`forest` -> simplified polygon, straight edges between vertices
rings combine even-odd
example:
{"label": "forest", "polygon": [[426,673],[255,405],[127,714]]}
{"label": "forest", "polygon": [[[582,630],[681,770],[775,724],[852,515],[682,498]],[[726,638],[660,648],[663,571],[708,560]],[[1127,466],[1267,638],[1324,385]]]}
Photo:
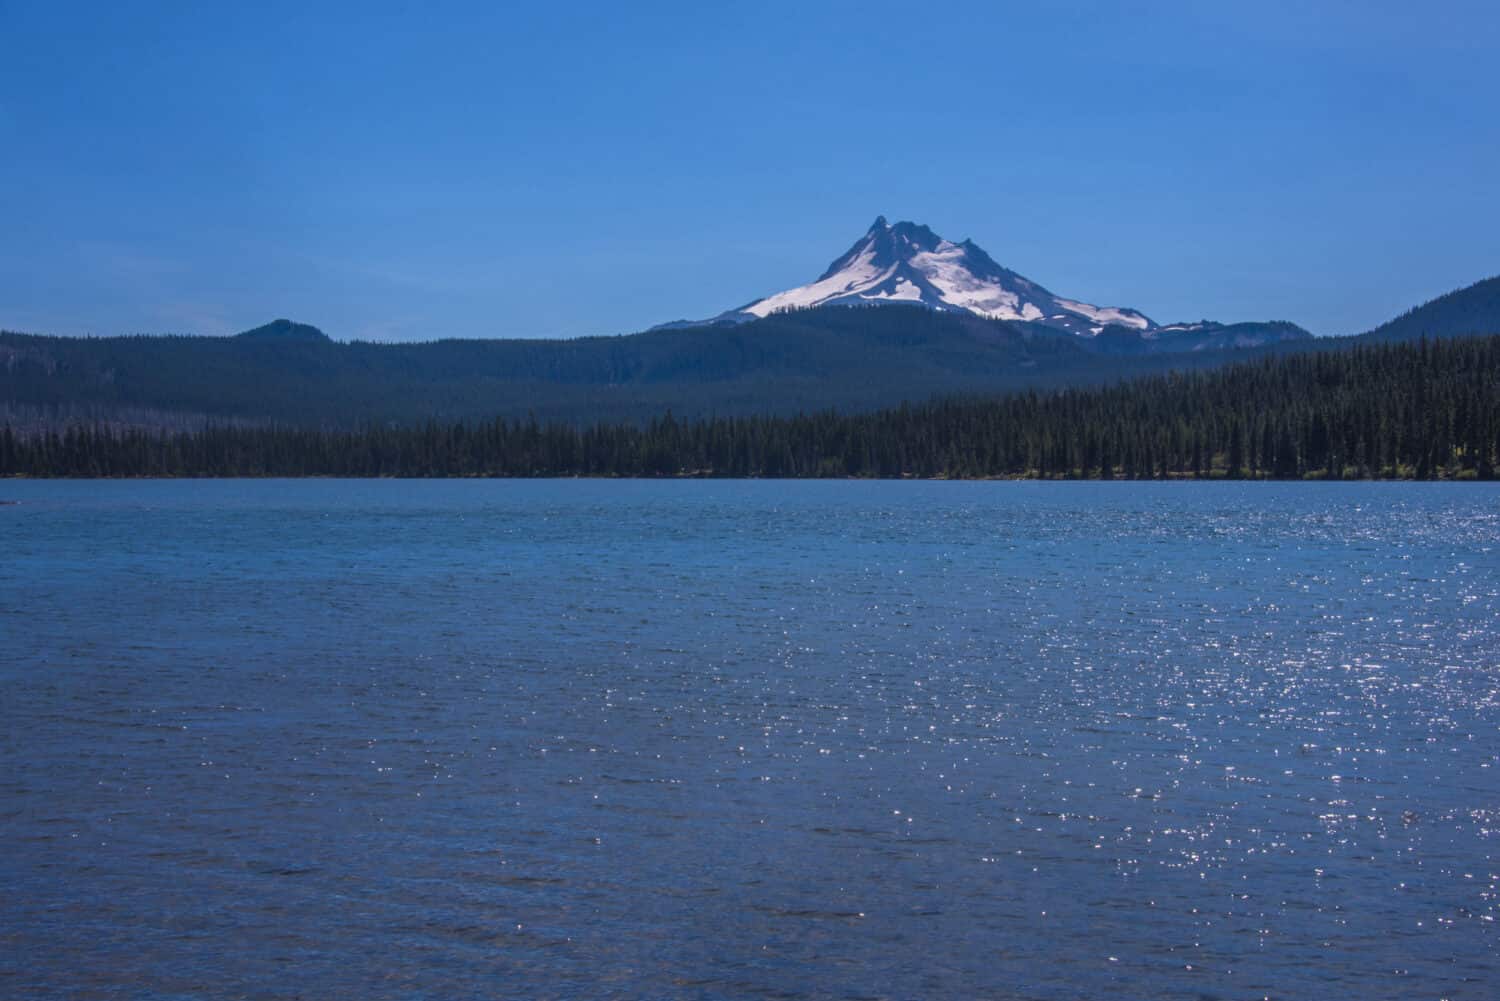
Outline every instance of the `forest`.
{"label": "forest", "polygon": [[101,424],[120,430],[195,432],[205,427],[288,426],[355,432],[371,426],[478,423],[499,419],[587,425],[622,423],[645,424],[671,410],[677,421],[806,414],[829,410],[852,414],[935,400],[1107,385],[1124,378],[1205,369],[1265,356],[1332,350],[1367,343],[1500,333],[1500,276],[1442,296],[1358,337],[1298,338],[1299,328],[1278,321],[1213,326],[1212,332],[1161,331],[1150,337],[1112,327],[1089,339],[1039,325],[910,307],[831,307],[773,315],[752,323],[652,330],[632,335],[570,339],[436,340],[418,343],[338,342],[311,326],[282,319],[231,337],[60,337],[0,332],[0,423],[23,435]]}
{"label": "forest", "polygon": [[1500,450],[1500,336],[1363,344],[1341,350],[1273,355],[1216,369],[1140,377],[1104,387],[1018,392],[991,398],[958,398],[855,414],[823,412],[784,417],[726,417],[683,421],[667,412],[651,421],[578,425],[502,418],[409,426],[375,425],[353,430],[228,426],[173,433],[97,425],[37,434],[0,429],[0,475],[42,477],[681,477],[1056,478],[1492,479]]}
{"label": "forest", "polygon": [[680,418],[794,414],[828,408],[850,413],[945,396],[1107,382],[1121,376],[1221,364],[1234,352],[1208,351],[1162,356],[1119,357],[1094,353],[1089,342],[1054,330],[910,307],[820,309],[774,316],[745,325],[656,330],[634,335],[563,340],[443,340],[421,343],[337,343],[311,327],[280,321],[234,337],[161,337],[66,338],[0,333],[0,422],[30,430],[98,422],[187,431],[206,424],[273,424],[357,430],[370,424],[478,421],[535,417],[545,423],[646,422],[670,409]]}

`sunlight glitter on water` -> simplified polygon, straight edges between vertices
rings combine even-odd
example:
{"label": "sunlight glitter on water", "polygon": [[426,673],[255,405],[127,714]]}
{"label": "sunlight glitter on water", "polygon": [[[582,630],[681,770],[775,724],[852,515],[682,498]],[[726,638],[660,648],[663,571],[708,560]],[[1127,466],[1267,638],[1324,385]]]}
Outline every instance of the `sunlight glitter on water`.
{"label": "sunlight glitter on water", "polygon": [[32,495],[7,513],[4,790],[7,832],[4,982],[29,996],[115,989],[138,996],[395,997],[491,993],[651,996],[1302,996],[1330,988],[1364,997],[1485,997],[1497,974],[1496,770],[1500,749],[1500,526],[1492,490],[1402,485],[563,483],[321,484],[20,484]]}

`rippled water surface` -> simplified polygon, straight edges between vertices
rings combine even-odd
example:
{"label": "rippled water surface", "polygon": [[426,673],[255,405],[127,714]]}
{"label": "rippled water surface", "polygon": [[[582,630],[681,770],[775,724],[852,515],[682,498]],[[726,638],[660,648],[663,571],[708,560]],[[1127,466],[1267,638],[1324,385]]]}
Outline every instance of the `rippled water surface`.
{"label": "rippled water surface", "polygon": [[0,880],[0,996],[21,998],[1417,998],[1496,998],[1500,978],[1500,491],[1484,485],[235,481],[1,484],[0,612]]}

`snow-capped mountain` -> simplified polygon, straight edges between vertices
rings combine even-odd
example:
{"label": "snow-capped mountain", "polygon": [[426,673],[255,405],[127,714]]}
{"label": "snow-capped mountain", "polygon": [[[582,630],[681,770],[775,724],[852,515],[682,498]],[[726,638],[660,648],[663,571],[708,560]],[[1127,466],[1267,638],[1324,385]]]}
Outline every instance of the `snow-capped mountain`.
{"label": "snow-capped mountain", "polygon": [[882,216],[814,282],[757,300],[705,321],[680,321],[661,325],[658,329],[745,323],[783,312],[827,306],[879,306],[893,304],[922,306],[938,311],[970,314],[996,321],[1025,324],[1028,335],[1044,327],[1075,336],[1088,350],[1113,354],[1129,354],[1242,349],[1312,337],[1305,329],[1283,321],[1224,324],[1207,320],[1163,326],[1133,308],[1099,306],[1058,295],[997,263],[971,240],[953,244],[923,225],[905,221],[891,224]]}
{"label": "snow-capped mountain", "polygon": [[853,246],[812,283],[769,296],[715,318],[719,322],[761,318],[780,311],[830,305],[920,304],[936,310],[964,311],[992,319],[1036,322],[1085,336],[1095,336],[1111,325],[1149,335],[1158,325],[1134,308],[1102,307],[1060,296],[997,263],[969,239],[957,244],[937,236],[929,227],[909,222],[888,223],[882,215]]}

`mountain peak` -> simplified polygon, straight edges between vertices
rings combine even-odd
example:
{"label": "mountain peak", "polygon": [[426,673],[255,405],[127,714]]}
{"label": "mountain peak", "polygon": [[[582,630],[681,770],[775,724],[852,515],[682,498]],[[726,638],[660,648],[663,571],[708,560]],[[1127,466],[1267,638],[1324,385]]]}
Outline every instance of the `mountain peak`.
{"label": "mountain peak", "polygon": [[875,305],[902,303],[943,311],[966,312],[992,319],[1034,322],[1087,336],[1096,335],[1112,324],[1146,334],[1157,326],[1137,310],[1097,306],[1056,296],[1038,284],[1000,266],[971,240],[953,244],[925,225],[911,221],[888,222],[882,214],[858,241],[814,282],[764,298],[720,317],[725,321],[752,319],[782,311],[829,305]]}
{"label": "mountain peak", "polygon": [[663,327],[684,327],[745,323],[778,313],[829,306],[881,306],[897,304],[1026,324],[1027,337],[1047,328],[1090,341],[1095,349],[1117,353],[1245,348],[1312,336],[1291,323],[1202,323],[1161,326],[1134,308],[1100,306],[1059,296],[1039,284],[1000,265],[970,238],[954,244],[923,224],[905,220],[891,223],[882,214],[857,241],[813,282],[760,299],[706,321],[680,321]]}

